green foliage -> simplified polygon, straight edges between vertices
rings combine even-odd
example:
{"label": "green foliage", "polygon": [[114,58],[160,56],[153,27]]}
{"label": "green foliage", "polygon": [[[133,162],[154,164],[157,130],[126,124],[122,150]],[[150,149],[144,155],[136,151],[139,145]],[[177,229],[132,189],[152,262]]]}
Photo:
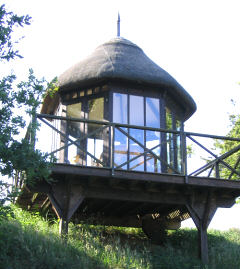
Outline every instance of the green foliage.
{"label": "green foliage", "polygon": [[[230,115],[229,119],[230,119],[231,126],[231,130],[230,131],[227,135],[228,137],[239,138],[240,138],[240,115]],[[225,140],[224,142],[220,141],[216,141],[215,146],[216,148],[220,149],[221,154],[223,154],[227,152],[240,145],[239,141],[233,141]],[[240,172],[240,164],[236,165],[237,161],[240,157],[240,150],[223,160],[225,161],[235,169],[236,169],[239,174]],[[231,174],[231,179],[239,179],[239,177],[235,172],[232,176],[230,170],[224,167],[222,167],[220,171],[221,177],[224,178],[228,178]]]}
{"label": "green foliage", "polygon": [[0,8],[0,61],[5,60],[10,61],[8,60],[14,59],[18,57],[22,57],[19,53],[19,51],[14,48],[14,44],[18,42],[18,40],[13,40],[12,36],[14,31],[17,27],[22,27],[25,25],[29,25],[32,18],[28,15],[24,16],[18,16],[12,12],[8,12],[5,8],[5,5],[1,5]]}
{"label": "green foliage", "polygon": [[95,268],[130,269],[201,269],[235,269],[240,268],[240,230],[234,229],[224,232],[211,230],[208,232],[209,252],[209,257],[210,261],[208,266],[203,266],[197,258],[198,249],[197,246],[197,239],[198,235],[196,230],[187,229],[170,232],[165,246],[152,245],[143,235],[140,229],[108,227],[81,225],[76,225],[70,224],[69,229],[69,238],[68,242],[59,239],[58,232],[58,223],[50,224],[38,215],[33,215],[18,208],[14,207],[9,207],[4,218],[0,218],[0,268],[10,268],[14,269],[29,268],[59,269],[64,268],[72,269],[79,268],[90,269]]}
{"label": "green foliage", "polygon": [[[13,178],[20,176],[23,182],[32,183],[39,179],[44,179],[49,180],[49,163],[46,155],[34,149],[35,141],[35,134],[38,127],[36,120],[36,116],[37,110],[42,101],[43,96],[48,85],[45,79],[37,79],[32,69],[30,69],[27,81],[16,84],[17,77],[13,74],[0,78],[0,164],[0,176],[6,176]],[[13,33],[17,27],[22,27],[30,24],[30,18],[28,15],[24,16],[18,16],[12,12],[8,12],[3,4],[0,8],[0,62],[9,61],[21,57],[18,50],[14,49],[14,45],[19,40],[13,40]],[[2,198],[7,193],[9,198],[12,193],[9,188],[9,183],[8,185],[2,177],[0,179],[0,202],[1,204],[6,200]],[[32,119],[31,123],[28,127],[28,131],[25,137],[22,136],[28,119]]]}
{"label": "green foliage", "polygon": [[45,98],[47,94],[48,95],[51,97],[53,97],[58,90],[59,88],[58,83],[58,79],[56,76],[48,85],[47,89],[44,96]]}
{"label": "green foliage", "polygon": [[99,268],[151,268],[148,263],[148,253],[145,246],[140,243],[139,248],[135,249],[130,247],[115,235],[109,236],[101,230],[94,230],[85,225],[77,226],[70,224],[68,242],[59,240],[58,229],[58,224],[49,225],[47,221],[45,221],[37,215],[32,215],[15,207],[12,207],[13,214],[6,219],[0,219],[0,268],[10,268],[14,269],[29,268],[39,268],[50,269],[54,268],[58,269],[65,268],[71,269],[72,268]]}

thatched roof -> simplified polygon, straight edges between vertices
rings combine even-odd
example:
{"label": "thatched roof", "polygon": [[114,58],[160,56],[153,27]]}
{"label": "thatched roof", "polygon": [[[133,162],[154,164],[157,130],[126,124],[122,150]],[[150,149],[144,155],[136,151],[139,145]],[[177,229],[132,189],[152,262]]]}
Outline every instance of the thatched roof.
{"label": "thatched roof", "polygon": [[101,45],[88,57],[70,68],[59,77],[59,92],[67,91],[83,87],[91,86],[104,81],[125,81],[143,85],[150,85],[162,89],[166,89],[186,110],[185,118],[189,118],[196,110],[196,104],[192,98],[175,79],[164,70],[156,64],[149,58],[146,55],[138,46],[123,38],[117,37]]}

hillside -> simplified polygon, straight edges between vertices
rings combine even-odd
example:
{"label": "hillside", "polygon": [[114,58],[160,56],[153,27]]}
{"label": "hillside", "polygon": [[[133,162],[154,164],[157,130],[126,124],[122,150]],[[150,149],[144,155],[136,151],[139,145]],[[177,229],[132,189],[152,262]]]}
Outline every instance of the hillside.
{"label": "hillside", "polygon": [[[70,224],[70,229],[68,241],[61,240],[58,236],[58,223],[51,224],[39,216],[30,214],[15,207],[11,207],[8,212],[0,210],[0,269],[59,269],[92,268],[96,269],[105,268],[132,268],[136,269],[141,268],[148,269],[152,268],[173,269],[194,269],[201,268],[201,264],[197,258],[197,234],[196,230],[189,230],[185,229],[169,233],[166,245],[162,246],[152,245],[139,229],[119,229],[111,227],[97,227],[82,225],[77,225]],[[240,230],[235,229],[224,232],[209,230],[209,248],[210,264],[205,269],[240,269]]]}

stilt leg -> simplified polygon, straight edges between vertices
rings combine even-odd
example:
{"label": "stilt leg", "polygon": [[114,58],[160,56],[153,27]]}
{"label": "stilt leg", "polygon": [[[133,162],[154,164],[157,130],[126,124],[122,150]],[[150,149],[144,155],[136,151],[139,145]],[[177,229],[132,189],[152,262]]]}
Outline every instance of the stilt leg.
{"label": "stilt leg", "polygon": [[84,197],[82,194],[82,187],[78,185],[73,185],[71,181],[65,181],[63,180],[59,182],[52,186],[51,191],[48,195],[49,199],[50,200],[57,215],[60,220],[59,225],[59,233],[61,237],[67,239],[68,229],[68,224],[72,216],[84,199]]}
{"label": "stilt leg", "polygon": [[61,238],[66,239],[68,234],[68,221],[67,221],[62,218],[61,217],[59,224],[59,233],[61,237]]}
{"label": "stilt leg", "polygon": [[192,201],[189,201],[186,205],[191,216],[198,230],[198,239],[199,253],[199,257],[205,265],[206,264],[207,264],[209,259],[208,258],[208,248],[207,233],[207,229],[216,211],[217,207],[216,202],[216,198],[212,192],[207,192],[207,193],[199,195],[199,196],[192,197]]}
{"label": "stilt leg", "polygon": [[198,237],[199,253],[199,257],[205,265],[206,264],[208,263],[208,248],[207,233],[207,229],[202,227],[202,225],[200,225],[200,227],[198,229]]}

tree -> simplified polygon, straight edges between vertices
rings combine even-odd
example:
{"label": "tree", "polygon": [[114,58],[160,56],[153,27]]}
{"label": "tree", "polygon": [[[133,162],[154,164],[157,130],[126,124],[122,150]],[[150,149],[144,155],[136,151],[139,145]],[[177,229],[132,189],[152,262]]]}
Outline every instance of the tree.
{"label": "tree", "polygon": [[[3,204],[6,200],[11,198],[11,192],[9,186],[3,178],[6,177],[16,178],[26,183],[31,184],[37,180],[43,179],[48,180],[50,173],[49,167],[50,163],[45,154],[34,149],[35,133],[38,126],[35,120],[37,109],[41,103],[43,95],[48,85],[45,79],[37,79],[34,75],[33,70],[30,69],[28,79],[29,80],[16,84],[16,74],[11,74],[7,76],[0,78],[0,163],[0,204]],[[17,58],[23,58],[15,48],[15,44],[20,40],[14,40],[13,33],[18,27],[23,27],[30,24],[32,18],[28,15],[24,16],[19,16],[6,10],[5,5],[0,6],[0,63],[12,61]],[[33,119],[27,130],[25,137],[22,135],[23,129],[27,127],[26,117]],[[9,192],[7,197],[2,198],[5,191]]]}
{"label": "tree", "polygon": [[[231,124],[231,128],[227,136],[233,138],[240,138],[240,114],[236,115],[230,115],[229,118]],[[216,148],[220,149],[221,154],[223,154],[232,150],[240,145],[240,142],[238,141],[225,140],[224,142],[220,141],[216,141],[215,146],[217,147]],[[240,149],[232,154],[224,160],[226,162],[240,174]],[[222,165],[220,172],[222,178],[237,179],[239,179],[239,176],[235,173],[234,173],[229,169],[223,166]]]}

